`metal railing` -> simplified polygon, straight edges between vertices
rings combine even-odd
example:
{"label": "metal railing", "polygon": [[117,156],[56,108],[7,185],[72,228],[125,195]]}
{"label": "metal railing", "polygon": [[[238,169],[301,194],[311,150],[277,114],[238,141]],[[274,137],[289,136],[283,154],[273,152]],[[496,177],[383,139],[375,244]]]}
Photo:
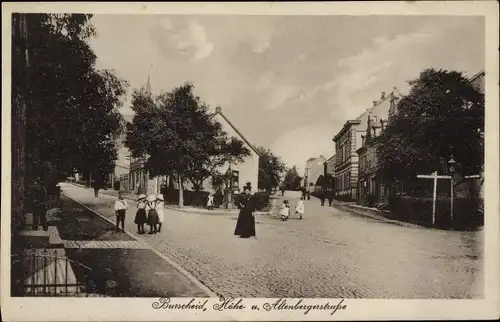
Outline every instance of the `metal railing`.
{"label": "metal railing", "polygon": [[[24,252],[11,255],[12,261],[12,296],[87,296],[86,290],[88,274],[92,269],[78,262],[71,260],[57,250],[50,251],[47,249],[31,249]],[[79,279],[75,274],[73,267],[84,272]]]}

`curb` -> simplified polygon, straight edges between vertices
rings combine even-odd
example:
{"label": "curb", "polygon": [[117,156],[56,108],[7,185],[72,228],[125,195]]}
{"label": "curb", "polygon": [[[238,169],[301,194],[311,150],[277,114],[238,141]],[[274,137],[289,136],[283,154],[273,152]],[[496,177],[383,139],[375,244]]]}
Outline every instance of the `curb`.
{"label": "curb", "polygon": [[393,224],[409,228],[424,228],[428,229],[428,227],[423,226],[411,223],[404,222],[391,219],[384,217],[384,216],[371,213],[368,213],[373,210],[358,209],[360,208],[351,207],[347,205],[333,205],[333,207],[336,207],[352,213],[357,215],[364,216],[377,220],[384,222]]}
{"label": "curb", "polygon": [[[178,264],[168,257],[162,254],[155,249],[142,238],[138,237],[126,230],[124,232],[130,237],[140,243],[144,244],[146,249],[152,250],[154,253],[167,262],[185,276],[189,280],[192,282],[203,291],[211,298],[216,298],[219,296],[212,291],[206,286],[197,279]],[[86,209],[94,213],[100,217],[114,225],[116,224],[113,221],[94,210],[65,194],[65,196],[74,201]]]}

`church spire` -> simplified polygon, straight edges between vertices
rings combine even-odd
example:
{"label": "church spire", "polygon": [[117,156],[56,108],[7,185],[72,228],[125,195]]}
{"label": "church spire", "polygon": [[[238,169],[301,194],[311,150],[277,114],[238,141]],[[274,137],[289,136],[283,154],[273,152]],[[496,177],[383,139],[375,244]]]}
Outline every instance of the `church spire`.
{"label": "church spire", "polygon": [[145,91],[146,89],[146,92],[150,95],[152,95],[151,85],[150,81],[150,77],[151,71],[153,67],[153,63],[150,63],[150,71],[148,72],[148,76]]}
{"label": "church spire", "polygon": [[150,95],[152,94],[150,81],[150,77],[148,74],[148,77],[146,87],[145,89],[148,94]]}

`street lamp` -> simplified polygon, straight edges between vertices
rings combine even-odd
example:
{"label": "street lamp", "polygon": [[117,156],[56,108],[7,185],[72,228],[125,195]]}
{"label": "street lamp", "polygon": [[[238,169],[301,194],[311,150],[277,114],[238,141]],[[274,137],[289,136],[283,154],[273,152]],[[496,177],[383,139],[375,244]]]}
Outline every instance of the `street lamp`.
{"label": "street lamp", "polygon": [[226,208],[229,209],[232,207],[232,184],[233,186],[232,180],[233,178],[231,166],[229,164],[229,166],[226,172],[226,176],[228,184],[228,187],[226,187]]}
{"label": "street lamp", "polygon": [[453,213],[454,193],[454,189],[453,176],[455,172],[456,168],[456,162],[453,158],[453,156],[452,155],[450,159],[448,162],[450,177],[450,186],[451,184],[450,191],[450,216],[452,222],[453,220]]}

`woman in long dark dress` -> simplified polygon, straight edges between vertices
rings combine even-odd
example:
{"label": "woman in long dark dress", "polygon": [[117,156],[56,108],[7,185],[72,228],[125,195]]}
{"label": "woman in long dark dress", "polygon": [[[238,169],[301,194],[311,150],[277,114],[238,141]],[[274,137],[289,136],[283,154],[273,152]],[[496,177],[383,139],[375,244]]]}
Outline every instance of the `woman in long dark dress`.
{"label": "woman in long dark dress", "polygon": [[251,237],[256,236],[255,227],[255,221],[253,213],[255,209],[254,204],[254,199],[246,189],[240,198],[240,210],[234,234],[239,236],[242,238],[247,238]]}

